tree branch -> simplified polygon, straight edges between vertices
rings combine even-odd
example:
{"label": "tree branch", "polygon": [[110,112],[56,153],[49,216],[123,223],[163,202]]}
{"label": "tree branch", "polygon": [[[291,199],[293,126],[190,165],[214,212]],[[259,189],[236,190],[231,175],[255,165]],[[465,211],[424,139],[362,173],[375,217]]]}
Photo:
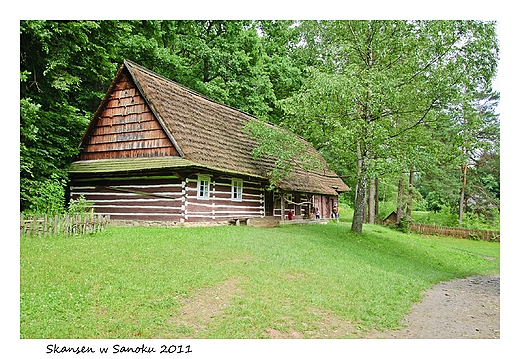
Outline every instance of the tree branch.
{"label": "tree branch", "polygon": [[429,62],[421,69],[420,69],[409,78],[401,83],[401,84],[397,85],[397,87],[401,87],[405,85],[420,74],[426,71],[432,65],[437,62],[445,56],[452,48],[459,39],[456,39],[452,44],[447,47],[446,51],[445,51]]}
{"label": "tree branch", "polygon": [[422,123],[427,115],[434,106],[436,100],[433,100],[429,107],[428,108],[424,113],[422,117],[414,124],[397,133],[393,135],[389,136],[389,138],[393,138],[401,136],[404,133],[416,127],[421,123]]}
{"label": "tree branch", "polygon": [[352,21],[348,21],[350,32],[351,30],[352,35],[354,38],[354,44],[356,44],[356,46],[353,46],[353,47],[359,54],[361,58],[361,59],[365,59],[365,55],[361,49],[357,45],[359,43],[357,39],[356,35],[352,27],[351,22]]}

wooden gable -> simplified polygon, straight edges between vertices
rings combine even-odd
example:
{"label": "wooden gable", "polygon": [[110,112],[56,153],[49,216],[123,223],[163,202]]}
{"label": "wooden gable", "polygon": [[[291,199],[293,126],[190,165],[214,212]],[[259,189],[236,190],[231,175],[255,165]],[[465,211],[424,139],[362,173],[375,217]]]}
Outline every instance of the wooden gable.
{"label": "wooden gable", "polygon": [[95,125],[90,127],[82,141],[82,150],[79,156],[79,160],[88,160],[176,156],[180,156],[177,150],[141,94],[138,88],[128,73],[123,72],[117,78],[104,102],[104,106],[98,110]]}

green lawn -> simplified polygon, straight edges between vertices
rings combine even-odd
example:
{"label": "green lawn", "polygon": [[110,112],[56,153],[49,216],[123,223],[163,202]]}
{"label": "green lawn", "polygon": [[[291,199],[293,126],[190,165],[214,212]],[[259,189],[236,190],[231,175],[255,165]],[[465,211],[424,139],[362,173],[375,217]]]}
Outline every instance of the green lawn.
{"label": "green lawn", "polygon": [[439,282],[461,277],[499,273],[500,243],[495,243],[400,233],[383,227],[366,225],[362,236],[350,233],[350,223],[331,223],[327,225],[287,226],[278,228],[224,227],[189,228],[128,228],[110,227],[100,234],[71,237],[39,238],[21,237],[20,242],[20,338],[279,338],[292,337],[315,338],[354,338],[373,328],[385,330],[398,328],[413,303],[420,300],[424,290]]}

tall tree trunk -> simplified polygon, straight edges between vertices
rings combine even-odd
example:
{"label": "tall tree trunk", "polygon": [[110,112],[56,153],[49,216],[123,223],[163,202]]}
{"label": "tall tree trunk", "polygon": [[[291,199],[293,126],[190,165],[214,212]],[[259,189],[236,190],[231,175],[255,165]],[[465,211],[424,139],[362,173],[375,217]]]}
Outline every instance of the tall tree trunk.
{"label": "tall tree trunk", "polygon": [[368,203],[368,223],[370,224],[374,224],[375,222],[375,180],[371,178],[369,186]]}
{"label": "tall tree trunk", "polygon": [[[354,212],[351,230],[356,233],[361,234],[363,223],[365,219],[366,205],[367,170],[365,160],[369,154],[363,143],[363,149],[360,142],[358,141],[357,146],[358,168],[358,173],[354,206]],[[371,115],[369,106],[371,95],[371,90],[368,86],[366,94],[366,102],[364,106],[358,103],[358,115],[367,123],[371,122]],[[373,61],[372,44],[370,41],[366,63],[369,68],[373,66]]]}
{"label": "tall tree trunk", "polygon": [[378,218],[379,214],[379,182],[377,176],[374,181],[375,183],[375,218]]}
{"label": "tall tree trunk", "polygon": [[402,176],[401,176],[398,183],[398,195],[397,199],[396,222],[399,223],[404,216],[403,205],[405,203],[404,198],[404,180]]}
{"label": "tall tree trunk", "polygon": [[366,206],[366,175],[362,175],[364,176],[359,177],[356,187],[356,191],[354,203],[354,213],[351,227],[351,231],[360,234],[362,233],[362,228],[364,219],[363,217],[364,209]]}
{"label": "tall tree trunk", "polygon": [[462,185],[460,198],[459,205],[459,226],[462,226],[463,217],[465,200],[465,190],[467,182],[467,171],[468,165],[467,161],[464,165],[462,170],[463,174],[463,183]]}
{"label": "tall tree trunk", "polygon": [[360,234],[362,233],[362,228],[364,220],[364,213],[366,206],[366,178],[367,178],[365,166],[361,150],[361,145],[359,141],[357,144],[358,170],[355,198],[354,201],[354,211],[352,223],[351,227],[351,231]]}
{"label": "tall tree trunk", "polygon": [[410,172],[409,182],[408,199],[406,211],[408,217],[411,217],[413,202],[413,194],[414,176],[414,172],[412,169]]}
{"label": "tall tree trunk", "polygon": [[[367,195],[365,191],[365,197],[363,207],[363,222],[366,223],[367,221]],[[366,188],[365,186],[365,190],[366,192]],[[365,185],[366,187],[366,184]]]}
{"label": "tall tree trunk", "polygon": [[[466,159],[462,168],[462,173],[463,177],[462,181],[462,185],[459,204],[459,227],[463,226],[462,225],[464,211],[465,197],[465,190],[467,182],[467,175],[468,161],[467,156]],[[466,156],[468,152],[466,144],[462,147],[462,153]],[[466,126],[467,122],[468,122],[466,117],[464,117],[463,120],[464,127]]]}

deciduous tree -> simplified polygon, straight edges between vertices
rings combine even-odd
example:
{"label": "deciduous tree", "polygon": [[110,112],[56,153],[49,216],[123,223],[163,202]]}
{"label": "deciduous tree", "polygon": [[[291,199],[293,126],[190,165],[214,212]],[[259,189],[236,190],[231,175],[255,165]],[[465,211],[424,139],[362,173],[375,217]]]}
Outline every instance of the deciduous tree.
{"label": "deciduous tree", "polygon": [[[303,47],[307,43],[312,43],[322,64],[309,69],[309,75],[300,92],[283,102],[287,116],[284,122],[287,127],[311,141],[334,161],[338,172],[344,173],[346,168],[356,168],[354,213],[351,230],[361,234],[365,204],[367,181],[379,173],[420,169],[426,158],[431,165],[438,154],[442,142],[432,143],[428,138],[432,128],[442,129],[443,136],[455,125],[454,113],[469,96],[475,95],[477,89],[489,91],[492,79],[496,72],[498,49],[494,23],[474,21],[324,21],[311,23],[305,29]],[[461,96],[461,87],[473,89]]]}

